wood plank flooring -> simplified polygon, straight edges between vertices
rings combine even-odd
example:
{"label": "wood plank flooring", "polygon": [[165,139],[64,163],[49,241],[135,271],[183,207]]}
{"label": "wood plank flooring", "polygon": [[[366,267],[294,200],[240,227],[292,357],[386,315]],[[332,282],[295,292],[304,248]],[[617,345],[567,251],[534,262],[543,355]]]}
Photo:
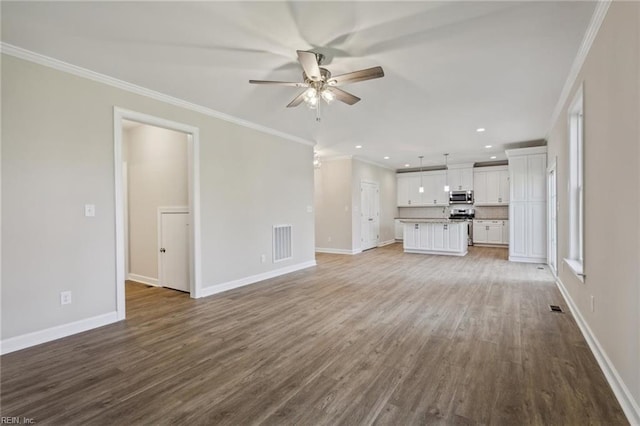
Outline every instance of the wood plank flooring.
{"label": "wood plank flooring", "polygon": [[[508,262],[506,249],[472,247],[467,257],[453,257],[405,254],[398,243],[354,256],[318,254],[318,266],[197,301],[180,292],[127,283],[127,321],[118,323],[1,357],[1,415],[33,418],[40,424],[79,425],[125,424],[316,425],[456,425],[479,424],[508,425],[547,425],[628,424],[600,370],[545,266]],[[548,304],[560,304],[566,313],[551,313]]]}

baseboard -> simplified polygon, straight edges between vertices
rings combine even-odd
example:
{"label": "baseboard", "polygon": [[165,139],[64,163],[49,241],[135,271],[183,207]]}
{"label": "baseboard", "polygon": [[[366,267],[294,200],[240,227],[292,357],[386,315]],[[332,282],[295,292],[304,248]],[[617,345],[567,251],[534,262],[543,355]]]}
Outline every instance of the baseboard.
{"label": "baseboard", "polygon": [[389,240],[382,242],[380,242],[377,247],[382,247],[393,244],[397,241],[394,239],[390,240]]}
{"label": "baseboard", "polygon": [[160,287],[158,280],[158,279],[140,275],[131,273],[129,273],[126,280],[130,280],[138,282],[144,284],[157,287]]}
{"label": "baseboard", "polygon": [[0,354],[5,354],[48,342],[110,324],[118,321],[118,316],[116,310],[109,313],[77,321],[22,335],[5,339],[0,342]]}
{"label": "baseboard", "polygon": [[513,256],[509,255],[509,261],[527,263],[539,263],[546,264],[548,259],[544,258],[535,258],[527,257]]}
{"label": "baseboard", "polygon": [[315,252],[317,253],[338,254],[342,254],[353,255],[358,254],[362,252],[360,249],[351,250],[345,249],[323,248],[315,248]]}
{"label": "baseboard", "polygon": [[596,337],[593,333],[559,277],[556,277],[556,284],[574,317],[582,333],[597,361],[606,378],[631,425],[640,425],[640,408],[638,404],[620,376]]}
{"label": "baseboard", "polygon": [[298,264],[263,273],[220,284],[203,288],[198,296],[199,297],[205,297],[240,287],[252,284],[269,279],[311,267],[316,266],[316,260],[305,262]]}

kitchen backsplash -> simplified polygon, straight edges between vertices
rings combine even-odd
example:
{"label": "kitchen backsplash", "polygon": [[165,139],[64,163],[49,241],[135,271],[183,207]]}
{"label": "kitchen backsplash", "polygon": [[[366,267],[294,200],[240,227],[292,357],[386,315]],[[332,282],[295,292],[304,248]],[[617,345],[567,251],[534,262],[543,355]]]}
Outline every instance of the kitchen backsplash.
{"label": "kitchen backsplash", "polygon": [[475,219],[508,219],[509,215],[508,209],[509,210],[508,206],[486,206],[482,207],[475,207]]}
{"label": "kitchen backsplash", "polygon": [[[448,207],[399,207],[398,210],[399,218],[448,218],[452,206]],[[486,206],[482,207],[475,207],[475,219],[508,219],[508,206]],[[463,208],[472,207],[467,205],[463,205]]]}

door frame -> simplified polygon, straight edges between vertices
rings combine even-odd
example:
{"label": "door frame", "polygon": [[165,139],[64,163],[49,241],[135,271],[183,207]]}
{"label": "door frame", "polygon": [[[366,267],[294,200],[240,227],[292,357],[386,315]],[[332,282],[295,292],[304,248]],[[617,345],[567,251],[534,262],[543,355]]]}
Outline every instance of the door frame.
{"label": "door frame", "polygon": [[176,131],[187,134],[188,140],[188,194],[191,229],[189,235],[189,251],[190,293],[192,298],[202,297],[201,233],[200,214],[200,147],[199,128],[193,126],[114,106],[113,112],[114,148],[114,192],[115,200],[116,273],[115,280],[116,308],[118,321],[126,318],[125,282],[126,273],[125,252],[125,207],[123,180],[123,154],[122,150],[123,120],[128,120]]}
{"label": "door frame", "polygon": [[[547,168],[547,250],[547,263],[552,271],[553,274],[557,276],[558,260],[558,199],[557,184],[558,180],[557,171],[557,161],[555,158],[552,163]],[[555,203],[552,203],[552,194],[550,190],[552,186],[553,183],[553,193],[555,196]],[[551,260],[551,253],[555,253],[555,258]],[[555,234],[555,238],[550,238],[553,232]],[[551,251],[551,248],[553,243],[555,245]],[[551,217],[556,217],[553,222]],[[553,265],[550,261],[553,260]],[[555,215],[551,216],[553,212]]]}
{"label": "door frame", "polygon": [[[189,214],[189,206],[162,206],[157,208],[157,234],[158,248],[160,248],[162,243],[162,214]],[[158,263],[158,284],[160,287],[164,287],[163,284],[164,280],[163,273],[163,256],[161,256],[159,250],[157,254]]]}
{"label": "door frame", "polygon": [[[380,242],[379,233],[380,235],[380,186],[378,182],[363,179],[360,182],[361,195],[360,196],[360,246],[361,251],[376,248]],[[374,246],[365,249],[362,244],[363,240],[363,207],[362,200],[363,184],[375,185],[376,191],[374,203],[377,213],[377,233],[378,237]]]}

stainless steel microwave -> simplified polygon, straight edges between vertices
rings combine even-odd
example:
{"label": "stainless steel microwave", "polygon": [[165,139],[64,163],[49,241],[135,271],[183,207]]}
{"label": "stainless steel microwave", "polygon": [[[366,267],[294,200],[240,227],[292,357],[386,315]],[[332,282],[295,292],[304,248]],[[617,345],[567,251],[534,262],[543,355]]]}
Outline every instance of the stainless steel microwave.
{"label": "stainless steel microwave", "polygon": [[473,191],[451,191],[449,195],[449,204],[473,204],[474,201],[473,196]]}

